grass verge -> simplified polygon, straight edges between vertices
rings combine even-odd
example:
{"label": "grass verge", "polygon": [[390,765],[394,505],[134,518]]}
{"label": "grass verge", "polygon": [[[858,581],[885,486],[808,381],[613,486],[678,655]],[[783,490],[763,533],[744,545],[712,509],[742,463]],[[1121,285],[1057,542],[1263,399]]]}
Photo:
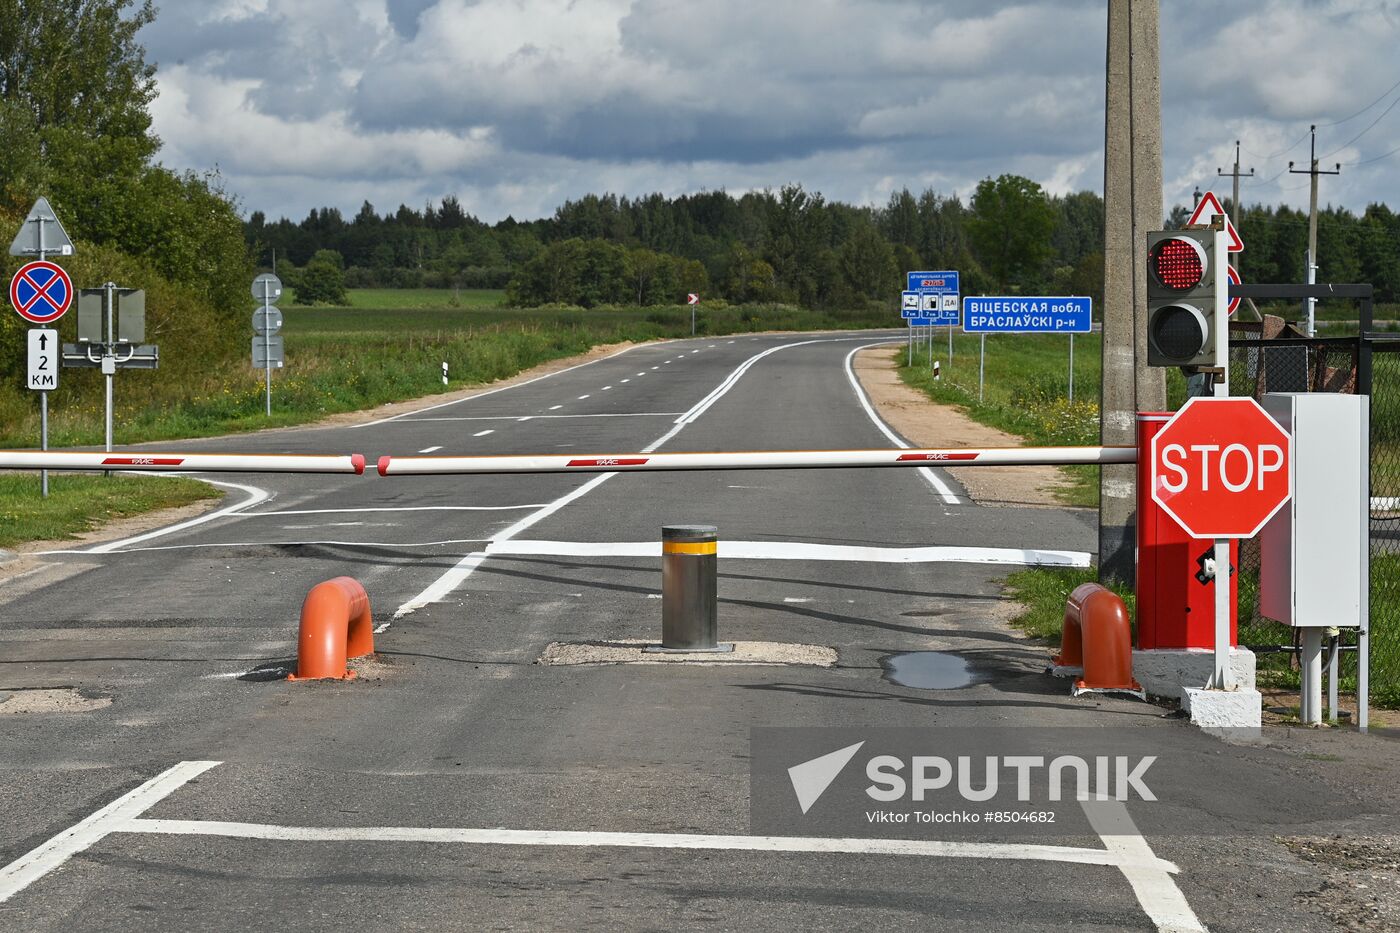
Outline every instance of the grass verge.
{"label": "grass verge", "polygon": [[[1099,582],[1097,568],[1030,568],[1012,573],[1004,581],[1006,593],[1022,604],[1022,610],[1010,623],[1031,637],[1058,643],[1061,633],[1066,602],[1073,589],[1086,582]],[[1112,589],[1125,601],[1131,618],[1136,619],[1134,592],[1111,584]]]}
{"label": "grass verge", "polygon": [[[686,308],[572,309],[446,308],[421,306],[402,308],[286,308],[283,331],[287,367],[273,372],[272,417],[264,416],[262,370],[254,370],[245,356],[213,362],[179,379],[157,371],[123,371],[115,378],[115,441],[122,444],[224,434],[312,422],[330,414],[360,410],[501,379],[546,362],[579,354],[601,344],[690,336],[691,316]],[[743,306],[701,310],[696,323],[699,336],[778,330],[814,330],[889,327],[888,311],[810,311],[784,306]],[[103,441],[104,378],[95,370],[64,370],[61,388],[50,396],[50,442],[53,447],[92,445]],[[0,389],[0,447],[37,447],[39,420],[33,392]],[[450,385],[441,383],[443,361],[449,364]]]}
{"label": "grass verge", "polygon": [[0,474],[0,548],[36,541],[67,540],[94,529],[108,521],[219,497],[221,493],[210,485],[189,478],[118,475],[51,474],[49,498],[40,497],[40,477],[36,474]]}

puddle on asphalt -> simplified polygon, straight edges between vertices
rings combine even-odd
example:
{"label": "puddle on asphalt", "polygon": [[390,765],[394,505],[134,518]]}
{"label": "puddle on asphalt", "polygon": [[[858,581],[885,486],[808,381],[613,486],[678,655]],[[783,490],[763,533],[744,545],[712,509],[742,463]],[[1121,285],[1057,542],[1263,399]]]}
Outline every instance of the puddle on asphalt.
{"label": "puddle on asphalt", "polygon": [[957,655],[943,652],[923,651],[889,655],[882,659],[886,679],[903,686],[922,689],[957,689],[986,681],[988,677],[978,671],[965,659]]}

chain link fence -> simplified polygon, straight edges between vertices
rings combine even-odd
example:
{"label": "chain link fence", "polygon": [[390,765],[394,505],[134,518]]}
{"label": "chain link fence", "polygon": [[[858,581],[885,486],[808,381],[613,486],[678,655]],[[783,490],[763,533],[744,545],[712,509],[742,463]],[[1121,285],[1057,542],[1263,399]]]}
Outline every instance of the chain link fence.
{"label": "chain link fence", "polygon": [[[1262,334],[1234,324],[1230,344],[1231,395],[1261,398],[1265,392],[1370,392],[1371,468],[1371,695],[1373,704],[1400,709],[1400,340],[1372,335],[1364,337],[1262,339]],[[1298,643],[1293,629],[1260,616],[1258,609],[1259,545],[1256,539],[1241,541],[1239,576],[1239,640],[1258,654],[1260,683],[1267,686],[1292,687],[1298,686]],[[1356,632],[1344,630],[1339,635],[1342,690],[1356,689]]]}

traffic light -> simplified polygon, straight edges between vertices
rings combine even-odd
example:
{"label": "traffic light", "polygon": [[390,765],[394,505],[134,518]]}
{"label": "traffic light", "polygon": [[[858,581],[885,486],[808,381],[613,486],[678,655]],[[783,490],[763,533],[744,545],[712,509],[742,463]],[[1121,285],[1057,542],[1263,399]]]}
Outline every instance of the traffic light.
{"label": "traffic light", "polygon": [[1147,249],[1148,366],[1219,367],[1216,327],[1226,325],[1223,312],[1217,319],[1218,289],[1224,289],[1224,251],[1217,253],[1217,231],[1209,226],[1148,233]]}

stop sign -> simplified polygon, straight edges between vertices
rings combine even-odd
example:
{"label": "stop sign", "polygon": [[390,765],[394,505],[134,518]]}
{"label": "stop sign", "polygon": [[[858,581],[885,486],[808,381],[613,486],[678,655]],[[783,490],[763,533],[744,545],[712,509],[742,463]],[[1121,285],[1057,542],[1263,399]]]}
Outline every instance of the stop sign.
{"label": "stop sign", "polygon": [[1253,537],[1291,497],[1291,437],[1251,398],[1222,398],[1194,397],[1151,439],[1151,497],[1194,538],[1244,538]]}

